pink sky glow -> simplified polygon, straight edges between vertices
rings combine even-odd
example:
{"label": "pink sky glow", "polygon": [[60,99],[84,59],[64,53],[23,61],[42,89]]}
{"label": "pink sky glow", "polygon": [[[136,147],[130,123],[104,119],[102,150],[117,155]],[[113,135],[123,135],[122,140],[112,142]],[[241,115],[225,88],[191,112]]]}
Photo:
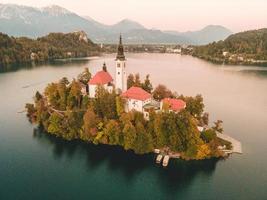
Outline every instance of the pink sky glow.
{"label": "pink sky glow", "polygon": [[267,0],[37,0],[1,0],[0,3],[12,3],[37,7],[47,6],[53,4],[61,6],[82,16],[89,16],[102,23],[109,24],[113,24],[125,18],[127,18],[138,22],[148,28],[153,28],[165,30],[171,30],[184,31],[200,29],[207,25],[222,25],[230,29],[235,32],[247,30],[267,27]]}

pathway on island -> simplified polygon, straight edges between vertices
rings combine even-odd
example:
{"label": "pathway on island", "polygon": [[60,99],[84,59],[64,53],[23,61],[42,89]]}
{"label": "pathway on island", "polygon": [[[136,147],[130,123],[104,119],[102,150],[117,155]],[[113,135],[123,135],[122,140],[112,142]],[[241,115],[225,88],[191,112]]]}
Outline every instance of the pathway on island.
{"label": "pathway on island", "polygon": [[[68,112],[86,112],[86,110],[85,109],[73,110],[65,111],[67,110],[61,111],[63,110],[58,110],[54,108],[53,109],[50,105],[48,108],[48,110],[50,110],[57,113],[58,114],[62,117],[64,117],[64,114]],[[49,113],[51,114],[50,111]]]}

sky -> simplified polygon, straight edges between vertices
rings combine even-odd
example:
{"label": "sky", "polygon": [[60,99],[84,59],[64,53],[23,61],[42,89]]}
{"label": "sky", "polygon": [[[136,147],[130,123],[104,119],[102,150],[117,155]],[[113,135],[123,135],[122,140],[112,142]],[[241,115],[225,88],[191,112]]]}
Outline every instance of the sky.
{"label": "sky", "polygon": [[88,16],[102,23],[111,25],[116,23],[121,20],[127,18],[139,22],[147,28],[154,28],[164,30],[173,30],[180,31],[197,30],[202,28],[207,25],[221,25],[226,27],[235,32],[253,29],[263,28],[267,27],[267,0],[0,0],[0,3],[11,3],[39,7],[51,5],[58,5],[78,14],[84,16]]}

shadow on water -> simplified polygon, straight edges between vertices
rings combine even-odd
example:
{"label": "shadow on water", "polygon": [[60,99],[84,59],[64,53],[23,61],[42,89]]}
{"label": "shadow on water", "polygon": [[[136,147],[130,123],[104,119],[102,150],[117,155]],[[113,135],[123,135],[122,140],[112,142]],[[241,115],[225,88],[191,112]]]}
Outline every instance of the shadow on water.
{"label": "shadow on water", "polygon": [[[267,70],[242,70],[240,72],[247,75],[252,75],[260,77],[265,78],[267,77]],[[267,69],[267,67],[265,68]]]}
{"label": "shadow on water", "polygon": [[38,140],[41,144],[45,143],[51,145],[55,159],[59,159],[64,156],[67,156],[70,160],[75,156],[85,156],[88,170],[92,171],[98,169],[103,163],[107,163],[109,170],[113,172],[121,172],[129,183],[139,174],[144,170],[148,170],[155,175],[162,189],[170,193],[176,192],[181,189],[183,189],[187,186],[198,176],[202,176],[211,177],[216,168],[216,164],[220,159],[214,159],[199,161],[186,161],[177,159],[175,160],[171,160],[168,167],[164,168],[155,164],[155,154],[137,155],[130,151],[124,151],[121,147],[104,145],[95,145],[76,140],[77,141],[66,141],[60,138],[58,138],[44,132],[39,128],[35,128],[33,132],[33,137]]}
{"label": "shadow on water", "polygon": [[65,59],[52,61],[36,63],[32,62],[19,64],[10,64],[6,66],[2,67],[0,65],[0,73],[14,72],[20,70],[24,69],[25,70],[30,70],[35,68],[47,66],[47,65],[55,67],[59,67],[63,65],[65,66],[63,67],[72,66],[73,66],[73,64],[77,65],[77,66],[86,64],[91,61],[90,60],[85,58],[80,58],[82,59]]}

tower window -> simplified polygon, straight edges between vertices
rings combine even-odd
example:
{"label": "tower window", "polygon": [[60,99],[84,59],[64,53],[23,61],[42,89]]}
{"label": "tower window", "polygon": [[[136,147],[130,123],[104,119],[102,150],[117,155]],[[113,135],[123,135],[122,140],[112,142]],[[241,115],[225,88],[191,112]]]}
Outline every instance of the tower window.
{"label": "tower window", "polygon": [[118,62],[117,67],[120,67],[120,64]]}
{"label": "tower window", "polygon": [[120,75],[120,72],[118,72],[118,75]]}

